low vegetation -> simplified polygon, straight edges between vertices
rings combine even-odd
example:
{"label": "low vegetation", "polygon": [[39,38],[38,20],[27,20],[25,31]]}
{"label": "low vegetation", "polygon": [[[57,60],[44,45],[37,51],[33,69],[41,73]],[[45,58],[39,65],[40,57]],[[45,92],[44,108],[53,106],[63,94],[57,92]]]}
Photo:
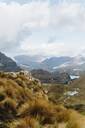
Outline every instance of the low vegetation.
{"label": "low vegetation", "polygon": [[[48,98],[46,90],[42,88],[42,86],[39,80],[32,78],[31,75],[23,72],[15,73],[5,73],[1,72],[0,75],[0,128],[63,128],[85,128],[85,117],[72,110],[67,109],[61,105],[56,105],[58,104],[54,103]],[[62,125],[63,124],[65,125]]]}
{"label": "low vegetation", "polygon": [[44,89],[46,89],[48,93],[48,98],[52,101],[57,104],[62,104],[67,108],[73,109],[79,111],[77,112],[81,112],[84,116],[85,114],[85,76],[82,76],[78,79],[76,79],[68,84],[43,84]]}

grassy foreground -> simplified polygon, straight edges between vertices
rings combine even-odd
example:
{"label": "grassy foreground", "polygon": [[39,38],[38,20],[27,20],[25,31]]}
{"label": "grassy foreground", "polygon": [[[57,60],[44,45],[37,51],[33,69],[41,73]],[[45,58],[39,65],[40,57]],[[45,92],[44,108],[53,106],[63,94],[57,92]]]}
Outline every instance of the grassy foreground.
{"label": "grassy foreground", "polygon": [[49,100],[45,90],[42,87],[41,83],[37,80],[33,78],[29,75],[22,72],[18,73],[5,73],[1,72],[0,75],[0,128],[85,128],[85,117],[72,110],[69,110],[65,108],[61,105],[57,105],[53,103]]}

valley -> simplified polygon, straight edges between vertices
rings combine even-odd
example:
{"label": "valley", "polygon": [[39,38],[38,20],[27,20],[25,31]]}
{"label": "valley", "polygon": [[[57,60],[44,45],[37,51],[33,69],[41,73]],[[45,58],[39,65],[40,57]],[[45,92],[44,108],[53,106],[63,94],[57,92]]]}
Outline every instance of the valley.
{"label": "valley", "polygon": [[43,84],[43,86],[46,90],[47,89],[49,99],[58,104],[63,104],[65,107],[74,109],[82,113],[84,113],[85,111],[85,76],[81,76],[80,78],[75,80],[72,82],[68,84]]}

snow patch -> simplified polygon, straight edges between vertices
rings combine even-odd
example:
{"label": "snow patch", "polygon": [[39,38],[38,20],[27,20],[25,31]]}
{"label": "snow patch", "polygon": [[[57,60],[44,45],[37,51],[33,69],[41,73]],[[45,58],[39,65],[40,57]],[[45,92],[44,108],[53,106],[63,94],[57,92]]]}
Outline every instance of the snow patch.
{"label": "snow patch", "polygon": [[73,96],[79,93],[77,92],[79,91],[69,91],[64,94],[68,96]]}
{"label": "snow patch", "polygon": [[80,76],[74,75],[70,75],[71,80],[78,79],[80,78]]}

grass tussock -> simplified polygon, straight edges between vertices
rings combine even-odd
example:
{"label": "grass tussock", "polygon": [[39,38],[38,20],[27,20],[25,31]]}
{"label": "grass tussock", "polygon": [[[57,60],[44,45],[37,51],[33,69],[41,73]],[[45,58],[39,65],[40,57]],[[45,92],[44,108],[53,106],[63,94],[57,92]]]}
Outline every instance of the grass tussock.
{"label": "grass tussock", "polygon": [[[61,128],[57,125],[60,123],[64,122],[67,124],[66,128],[83,128],[85,127],[80,127],[82,121],[83,123],[85,119],[81,119],[81,116],[71,110],[68,110],[61,105],[57,105],[48,100],[48,96],[46,95],[45,91],[42,87],[39,81],[32,78],[31,77],[21,73],[10,74],[8,73],[0,73],[0,128]],[[80,119],[80,123],[76,120]]]}

